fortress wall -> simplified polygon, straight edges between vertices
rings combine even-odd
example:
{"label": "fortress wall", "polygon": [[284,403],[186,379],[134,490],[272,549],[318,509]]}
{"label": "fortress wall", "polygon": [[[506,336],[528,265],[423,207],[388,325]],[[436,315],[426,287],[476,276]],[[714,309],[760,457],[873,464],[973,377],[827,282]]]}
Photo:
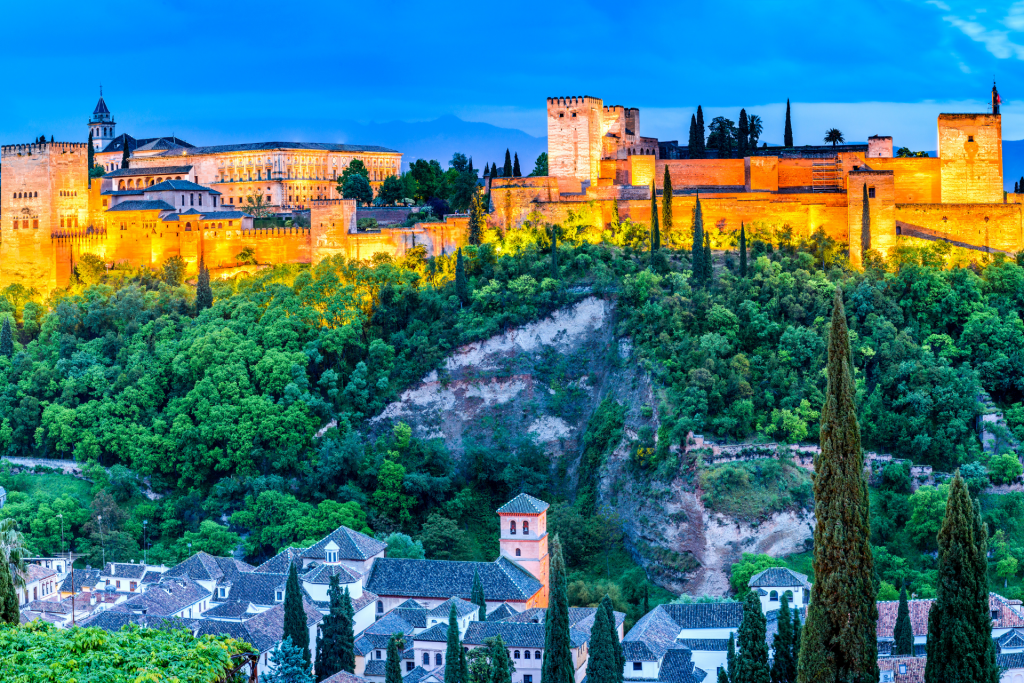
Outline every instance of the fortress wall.
{"label": "fortress wall", "polygon": [[871,158],[866,162],[872,170],[891,170],[894,174],[896,203],[914,203],[927,204],[940,202],[941,189],[941,161],[937,158],[918,158]]}
{"label": "fortress wall", "polygon": [[569,97],[547,98],[549,171],[552,176],[563,176],[596,184],[599,177],[602,152],[602,142],[603,102],[598,97]]}
{"label": "fortress wall", "polygon": [[[630,169],[630,184],[634,186],[640,186],[649,187],[657,174],[656,156],[652,155],[633,155],[628,158]],[[663,181],[665,171],[661,168],[661,174],[656,181]]]}
{"label": "fortress wall", "polygon": [[1001,116],[991,114],[940,114],[938,121],[938,150],[941,167],[941,201],[945,203],[1002,203],[1003,186]]}
{"label": "fortress wall", "polygon": [[810,187],[813,185],[812,174],[812,166],[814,162],[821,160],[806,159],[780,158],[778,169],[778,185],[780,189],[785,188],[793,188]]}
{"label": "fortress wall", "polygon": [[[489,221],[506,229],[510,225],[518,225],[533,211],[537,202],[555,202],[559,200],[561,180],[550,176],[544,177],[518,178],[498,178],[493,181],[490,194]],[[585,195],[579,196],[585,199]]]}
{"label": "fortress wall", "polygon": [[897,204],[895,208],[895,219],[902,232],[918,227],[942,239],[990,248],[1012,253],[1024,249],[1024,232],[1022,228],[1022,213],[1020,204]]}
{"label": "fortress wall", "polygon": [[779,157],[745,157],[744,162],[744,181],[746,192],[762,191],[777,192],[779,185]]}
{"label": "fortress wall", "polygon": [[848,177],[848,240],[851,264],[860,267],[863,257],[862,242],[864,196],[864,186],[874,190],[874,197],[868,199],[870,226],[870,248],[886,256],[896,242],[894,171],[860,170],[851,172]]}
{"label": "fortress wall", "polygon": [[660,189],[663,185],[664,167],[668,166],[674,190],[696,187],[710,187],[733,186],[741,187],[745,185],[745,163],[743,159],[702,159],[700,160],[657,160],[655,167],[655,182]]}
{"label": "fortress wall", "polygon": [[346,254],[347,235],[356,231],[356,222],[357,204],[355,200],[330,200],[314,202],[310,208],[311,242],[310,260],[314,265],[324,259],[338,253]]}

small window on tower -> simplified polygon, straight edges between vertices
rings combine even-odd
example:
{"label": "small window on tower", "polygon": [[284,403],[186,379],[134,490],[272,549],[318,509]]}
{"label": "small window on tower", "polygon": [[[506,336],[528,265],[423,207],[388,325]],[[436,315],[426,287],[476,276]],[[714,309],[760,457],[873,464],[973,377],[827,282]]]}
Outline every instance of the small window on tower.
{"label": "small window on tower", "polygon": [[559,116],[559,118],[564,118],[564,113],[560,113]]}
{"label": "small window on tower", "polygon": [[974,140],[973,136],[968,136],[968,142],[974,142]]}
{"label": "small window on tower", "polygon": [[576,113],[574,113],[576,112],[572,113],[572,117],[574,118],[576,117]]}
{"label": "small window on tower", "polygon": [[873,187],[869,187],[868,190],[868,197],[872,199],[875,198],[875,188]]}

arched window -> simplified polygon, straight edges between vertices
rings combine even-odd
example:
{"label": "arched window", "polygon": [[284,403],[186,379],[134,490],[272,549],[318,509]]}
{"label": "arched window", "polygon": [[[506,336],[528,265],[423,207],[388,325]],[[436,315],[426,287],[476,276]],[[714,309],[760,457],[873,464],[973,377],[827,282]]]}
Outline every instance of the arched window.
{"label": "arched window", "polygon": [[38,192],[36,192],[38,191],[34,192],[34,197],[38,197]]}
{"label": "arched window", "polygon": [[529,533],[529,525],[528,521],[523,521],[522,526],[522,531],[523,535],[528,535]]}
{"label": "arched window", "polygon": [[787,598],[789,605],[793,606],[794,602],[794,595],[792,591],[790,590],[786,590],[784,594]]}
{"label": "arched window", "polygon": [[430,662],[430,658],[429,653],[424,652],[422,656],[422,660],[423,664],[429,666]]}
{"label": "arched window", "polygon": [[189,222],[187,222],[185,228],[186,231],[191,231],[191,223]]}
{"label": "arched window", "polygon": [[516,530],[516,524],[515,520],[511,520],[513,521],[510,521],[510,534],[514,535],[517,533]]}
{"label": "arched window", "polygon": [[540,660],[542,658],[541,653],[542,652],[538,650],[534,652],[534,657],[536,660]]}
{"label": "arched window", "polygon": [[384,611],[384,606],[382,601],[378,601],[377,604],[377,613],[381,615]]}
{"label": "arched window", "polygon": [[515,553],[516,557],[522,556],[521,555],[521,550],[518,548],[516,548]]}
{"label": "arched window", "polygon": [[771,602],[776,602],[779,600],[779,596],[777,591],[774,590],[770,592],[769,598]]}
{"label": "arched window", "polygon": [[520,652],[519,650],[515,650],[514,653],[514,659],[518,660],[519,658],[520,660]]}
{"label": "arched window", "polygon": [[435,654],[435,665],[437,666],[441,666],[443,662],[442,656],[440,653],[436,653],[438,654]]}
{"label": "arched window", "polygon": [[525,650],[527,651],[524,651],[524,659],[528,659],[527,660],[531,659],[531,653],[529,650]]}

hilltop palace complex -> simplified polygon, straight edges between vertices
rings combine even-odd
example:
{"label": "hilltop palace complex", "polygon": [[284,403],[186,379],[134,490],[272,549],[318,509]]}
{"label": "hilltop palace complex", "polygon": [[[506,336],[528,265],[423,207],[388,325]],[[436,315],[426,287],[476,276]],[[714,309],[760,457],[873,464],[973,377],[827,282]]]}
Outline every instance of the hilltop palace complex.
{"label": "hilltop palace complex", "polygon": [[[532,217],[555,223],[573,219],[604,228],[617,218],[649,223],[651,186],[664,202],[663,180],[666,167],[672,180],[672,206],[679,243],[688,239],[691,213],[699,196],[714,246],[722,246],[741,225],[788,227],[797,240],[820,230],[849,247],[852,264],[860,265],[864,244],[884,255],[898,243],[941,241],[987,253],[1023,250],[1021,194],[1004,194],[999,96],[993,85],[991,112],[939,114],[937,157],[894,158],[892,137],[872,136],[865,145],[756,148],[744,159],[687,159],[686,148],[640,135],[639,109],[605,105],[595,97],[564,97],[547,99],[549,176],[489,179],[490,226],[502,231]],[[89,183],[86,143],[60,142],[5,145],[0,150],[0,288],[16,283],[41,291],[66,286],[79,256],[92,252],[109,265],[158,265],[171,256],[183,256],[193,273],[201,257],[217,276],[240,272],[236,255],[248,246],[259,264],[318,261],[333,254],[365,259],[378,252],[401,255],[414,246],[426,247],[428,255],[447,253],[466,243],[467,217],[449,215],[444,222],[358,232],[355,202],[338,197],[336,179],[354,159],[366,164],[374,188],[401,170],[401,152],[377,146],[274,142],[197,147],[175,137],[136,138],[116,132],[115,119],[101,96],[88,123],[97,163],[107,173]],[[264,227],[240,210],[249,195],[260,196],[274,213],[309,210],[309,227]],[[120,168],[126,145],[130,167]],[[863,224],[865,195],[870,219]]]}

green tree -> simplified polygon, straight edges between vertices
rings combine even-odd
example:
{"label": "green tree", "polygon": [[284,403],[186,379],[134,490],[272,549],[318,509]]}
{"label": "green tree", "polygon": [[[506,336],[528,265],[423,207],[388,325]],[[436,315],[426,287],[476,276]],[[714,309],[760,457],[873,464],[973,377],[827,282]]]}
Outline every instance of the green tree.
{"label": "green tree", "polygon": [[107,273],[106,265],[100,257],[94,254],[89,253],[85,253],[80,256],[78,261],[75,265],[75,272],[82,283],[88,286],[102,282]]}
{"label": "green tree", "polygon": [[367,179],[363,176],[359,174],[353,174],[343,181],[343,184],[341,189],[342,195],[345,199],[355,199],[359,204],[368,205],[373,201],[373,191]]}
{"label": "green tree", "polygon": [[538,177],[547,176],[549,172],[548,152],[542,152],[537,158],[535,162],[535,166],[530,176]]}
{"label": "green tree", "polygon": [[460,655],[462,648],[460,640],[458,618],[455,604],[453,601],[450,606],[446,653],[445,658],[445,683],[467,683],[461,680],[460,673]]}
{"label": "green tree", "polygon": [[395,532],[382,539],[387,545],[387,556],[392,558],[425,559],[425,552],[421,541],[415,541],[409,536],[399,532]]}
{"label": "green tree", "polygon": [[763,124],[760,116],[755,114],[748,115],[749,139],[748,149],[752,150],[756,148],[761,134],[763,130]]}
{"label": "green tree", "polygon": [[490,658],[491,678],[490,683],[511,683],[514,666],[509,656],[507,648],[501,636],[495,636],[490,646]]}
{"label": "green tree", "polygon": [[688,138],[688,157],[692,159],[698,158],[699,150],[699,146],[697,140],[697,126],[696,115],[692,113]]}
{"label": "green tree", "polygon": [[741,109],[738,122],[737,149],[737,156],[740,158],[747,156],[747,147],[749,143],[750,129],[749,131],[748,118],[745,109]]}
{"label": "green tree", "polygon": [[413,503],[413,498],[403,492],[403,484],[406,473],[406,467],[387,458],[381,465],[377,477],[377,488],[372,497],[373,503],[383,516],[400,525],[410,520],[410,509]]}
{"label": "green tree", "polygon": [[13,356],[13,339],[9,316],[4,316],[2,324],[0,327],[0,355],[9,358]]}
{"label": "green tree", "polygon": [[402,678],[401,663],[402,653],[404,646],[404,639],[401,634],[392,634],[388,642],[385,666],[385,683],[402,683]]}
{"label": "green tree", "polygon": [[[608,626],[610,642],[611,642],[615,661],[615,679],[616,683],[622,683],[624,678],[625,657],[623,647],[619,637],[612,601],[607,593],[602,599],[598,607],[605,612]],[[644,584],[644,598],[646,604],[647,596],[647,581]]]}
{"label": "green tree", "polygon": [[778,628],[773,644],[774,655],[771,670],[771,683],[795,683],[797,666],[793,628],[792,616],[789,607],[788,593],[783,593],[780,598],[780,607],[777,620]]}
{"label": "green tree", "polygon": [[199,526],[199,530],[195,532],[185,531],[177,544],[178,557],[183,558],[194,552],[206,552],[215,556],[231,556],[238,547],[240,538],[238,533],[232,531],[226,526],[219,524],[213,520],[203,520]]}
{"label": "green tree", "polygon": [[784,147],[794,147],[792,124],[791,121],[791,109],[788,97],[787,99],[784,134]]}
{"label": "green tree", "polygon": [[204,259],[201,255],[199,266],[196,294],[196,308],[200,311],[212,307],[213,295],[210,283],[210,274],[208,269],[205,265]]}
{"label": "green tree", "polygon": [[306,615],[304,608],[302,594],[298,580],[295,564],[290,564],[289,574],[286,584],[284,603],[284,624],[283,637],[291,639],[292,643],[302,650],[303,658],[307,665],[310,661],[309,642],[309,633]]}
{"label": "green tree", "polygon": [[129,147],[128,137],[125,133],[123,136],[123,148],[121,164],[121,169],[128,169],[129,167],[130,150]]}
{"label": "green tree", "polygon": [[827,388],[821,415],[820,440],[821,451],[815,460],[814,494],[816,523],[814,535],[814,582],[807,618],[799,660],[798,679],[801,683],[816,681],[848,681],[852,683],[875,683],[878,679],[876,631],[877,615],[874,565],[870,543],[869,505],[851,373],[850,345],[841,287],[835,289],[828,347]]}
{"label": "green tree", "polygon": [[186,272],[186,264],[184,260],[181,256],[172,256],[165,261],[162,268],[163,281],[172,286],[179,286],[184,283]]}
{"label": "green tree", "polygon": [[727,648],[727,664],[726,668],[729,673],[729,679],[730,683],[736,680],[734,677],[737,670],[737,661],[735,635],[730,631]]}
{"label": "green tree", "polygon": [[474,183],[474,191],[469,206],[470,213],[467,238],[470,245],[477,245],[482,244],[483,240],[483,232],[486,219],[486,211],[479,193]]}
{"label": "green tree", "polygon": [[512,161],[509,149],[506,149],[504,165],[502,171],[502,177],[508,178],[513,176],[513,168]]}
{"label": "green tree", "polygon": [[712,145],[717,149],[719,159],[731,158],[736,135],[736,129],[734,123],[725,117],[718,116],[714,118],[712,122],[709,126],[709,133],[707,144]]}
{"label": "green tree", "polygon": [[456,255],[455,286],[455,291],[460,301],[464,305],[469,303],[470,295],[469,285],[465,269],[464,258],[460,247]]}
{"label": "green tree", "polygon": [[714,274],[713,267],[713,261],[710,240],[710,233],[704,230],[704,241],[703,254],[701,264],[703,269],[702,282],[706,285],[710,285],[713,279]]}
{"label": "green tree", "polygon": [[314,683],[315,679],[310,673],[310,664],[303,656],[301,648],[294,645],[289,637],[285,636],[282,642],[271,652],[271,660],[274,665],[267,672],[260,676],[261,683]]}
{"label": "green tree", "polygon": [[552,278],[557,280],[560,274],[558,262],[558,226],[553,224],[550,228],[551,249],[550,253],[551,259],[551,274]]}
{"label": "green tree", "polygon": [[405,190],[405,186],[400,176],[390,175],[384,179],[378,194],[377,199],[382,206],[392,206],[406,198]]}
{"label": "green tree", "polygon": [[662,210],[662,216],[661,227],[665,234],[667,243],[673,246],[673,199],[673,191],[671,178],[669,167],[666,163],[664,171]]}
{"label": "green tree", "polygon": [[10,570],[7,563],[0,563],[0,624],[18,625],[20,617],[17,595],[13,583]]}
{"label": "green tree", "polygon": [[557,534],[551,544],[550,583],[549,602],[545,619],[545,646],[542,664],[542,680],[548,683],[574,683],[574,670],[570,642],[567,585],[561,542]]}
{"label": "green tree", "polygon": [[618,679],[616,672],[618,665],[612,640],[612,632],[605,609],[598,609],[595,618],[591,633],[586,673],[588,681],[592,683],[617,683]]}
{"label": "green tree", "polygon": [[982,523],[978,506],[972,502],[965,483],[958,471],[951,482],[945,516],[938,538],[939,554],[936,598],[929,612],[927,655],[925,677],[926,683],[997,683],[1001,675],[995,661],[987,575],[987,530]]}
{"label": "green tree", "polygon": [[369,171],[364,162],[359,159],[354,159],[344,168],[338,184],[340,191],[345,181],[354,176],[358,175],[369,181],[370,176]]}
{"label": "green tree", "polygon": [[897,617],[894,630],[894,640],[892,648],[892,656],[914,656],[914,639],[905,583],[901,583],[901,588],[899,594],[899,601]]}
{"label": "green tree", "polygon": [[831,143],[834,148],[837,144],[845,142],[844,136],[840,130],[836,128],[831,128],[825,133],[824,142]]}
{"label": "green tree", "polygon": [[427,558],[437,560],[462,561],[471,560],[474,554],[469,534],[458,526],[456,522],[437,513],[432,513],[423,525],[423,532],[421,538]]}
{"label": "green tree", "polygon": [[697,140],[699,150],[697,158],[706,158],[705,135],[705,124],[701,105],[698,106],[696,117],[696,142]]}
{"label": "green tree", "polygon": [[355,620],[354,608],[348,586],[345,586],[341,598],[340,612],[342,617],[339,623],[338,629],[340,645],[341,669],[354,674],[355,664],[354,634]]}
{"label": "green tree", "polygon": [[321,681],[343,670],[350,672],[354,671],[354,643],[352,606],[347,587],[342,592],[338,575],[332,575],[329,580],[329,611],[319,625],[316,646],[316,681]]}
{"label": "green tree", "polygon": [[739,653],[735,660],[735,670],[729,674],[733,683],[770,683],[770,672],[768,662],[768,646],[766,640],[766,621],[759,598],[754,592],[748,590],[743,600],[743,618],[739,629],[738,644]]}
{"label": "green tree", "polygon": [[475,571],[471,593],[471,602],[479,607],[478,616],[478,621],[482,622],[486,622],[486,600],[479,572]]}
{"label": "green tree", "polygon": [[693,232],[691,248],[692,278],[695,287],[700,287],[703,283],[703,276],[705,271],[703,263],[704,255],[703,245],[704,241],[704,231],[702,209],[698,194],[693,214]]}
{"label": "green tree", "polygon": [[745,230],[745,226],[743,222],[741,222],[741,229],[739,239],[740,263],[740,276],[745,278],[748,274],[747,255],[747,246]]}
{"label": "green tree", "polygon": [[521,177],[521,171],[517,153],[516,152],[514,156],[513,169],[513,174],[512,172],[513,177]]}
{"label": "green tree", "polygon": [[656,190],[653,181],[651,187],[651,212],[650,235],[650,263],[653,268],[655,259],[657,253],[660,248],[660,232]]}

